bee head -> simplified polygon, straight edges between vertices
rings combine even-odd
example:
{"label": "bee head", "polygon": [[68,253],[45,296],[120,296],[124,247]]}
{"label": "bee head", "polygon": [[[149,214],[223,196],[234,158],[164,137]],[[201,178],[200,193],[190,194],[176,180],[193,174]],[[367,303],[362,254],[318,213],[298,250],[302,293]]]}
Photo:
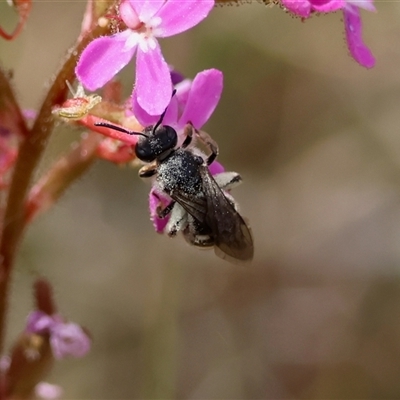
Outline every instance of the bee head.
{"label": "bee head", "polygon": [[177,143],[177,132],[171,126],[165,125],[157,124],[154,126],[149,126],[145,128],[135,148],[135,155],[142,161],[147,162],[151,162],[172,150],[173,150]]}
{"label": "bee head", "polygon": [[[177,132],[171,126],[165,125],[161,125],[167,110],[166,108],[155,125],[151,125],[147,127],[141,132],[130,131],[122,127],[105,122],[99,122],[94,124],[97,126],[101,126],[110,128],[131,135],[136,135],[140,136],[135,148],[135,155],[142,161],[147,162],[151,162],[157,159],[162,159],[168,155],[173,150],[177,143]],[[173,90],[172,97],[176,94],[176,90]]]}

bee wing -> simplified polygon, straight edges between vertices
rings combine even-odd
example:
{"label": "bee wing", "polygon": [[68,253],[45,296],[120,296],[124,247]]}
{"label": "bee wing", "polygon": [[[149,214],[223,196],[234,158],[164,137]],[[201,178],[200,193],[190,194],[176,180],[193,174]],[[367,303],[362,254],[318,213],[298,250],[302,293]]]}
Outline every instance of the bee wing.
{"label": "bee wing", "polygon": [[168,195],[178,203],[190,214],[200,222],[203,223],[205,222],[207,209],[207,204],[206,200],[204,196],[200,198],[196,197],[191,194],[188,194],[182,191],[175,191],[177,192],[172,192]]}
{"label": "bee wing", "polygon": [[252,260],[254,251],[252,235],[249,227],[225,195],[209,172],[207,166],[202,166],[200,169],[207,207],[205,221],[213,231],[215,243],[215,252],[217,256],[230,261],[234,263],[238,263]]}

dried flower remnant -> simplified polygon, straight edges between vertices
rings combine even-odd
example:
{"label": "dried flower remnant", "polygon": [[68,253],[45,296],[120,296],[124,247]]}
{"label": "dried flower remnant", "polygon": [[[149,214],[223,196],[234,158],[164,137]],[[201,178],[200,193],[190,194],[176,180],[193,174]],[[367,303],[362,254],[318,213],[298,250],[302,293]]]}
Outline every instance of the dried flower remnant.
{"label": "dried flower remnant", "polygon": [[185,31],[196,25],[206,17],[214,5],[214,0],[168,0],[164,1],[156,0],[123,0],[120,6],[120,15],[128,29],[111,36],[97,38],[89,44],[83,52],[76,68],[76,74],[78,78],[86,88],[93,91],[101,87],[115,76],[132,59],[136,52],[136,79],[135,86],[136,98],[140,105],[149,115],[160,115],[169,103],[172,91],[171,75],[168,66],[162,54],[157,39],[172,36]]}
{"label": "dried flower remnant", "polygon": [[68,356],[77,357],[82,357],[87,354],[90,349],[91,341],[87,334],[83,330],[80,326],[74,323],[65,322],[59,314],[49,315],[41,311],[33,311],[28,317],[26,331],[28,334],[49,335],[50,344],[53,355],[57,359],[61,359]]}
{"label": "dried flower remnant", "polygon": [[52,114],[67,121],[70,120],[77,120],[81,119],[88,114],[91,109],[102,101],[101,96],[95,94],[89,95],[85,94],[83,86],[79,83],[77,88],[75,92],[69,82],[66,82],[67,86],[69,87],[70,91],[73,95],[73,98],[66,100],[61,106],[57,106],[52,109]]}

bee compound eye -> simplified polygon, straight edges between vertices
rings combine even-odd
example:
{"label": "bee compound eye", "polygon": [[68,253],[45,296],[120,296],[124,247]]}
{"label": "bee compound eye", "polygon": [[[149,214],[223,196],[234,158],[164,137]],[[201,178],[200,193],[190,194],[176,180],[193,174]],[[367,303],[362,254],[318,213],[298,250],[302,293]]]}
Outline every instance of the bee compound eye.
{"label": "bee compound eye", "polygon": [[153,161],[156,157],[156,153],[155,155],[154,151],[147,138],[140,138],[137,144],[136,143],[135,151],[136,157],[142,161],[146,162],[150,162]]}
{"label": "bee compound eye", "polygon": [[177,143],[177,134],[175,130],[175,129],[170,126],[163,126],[163,129],[161,135],[164,149],[174,148]]}

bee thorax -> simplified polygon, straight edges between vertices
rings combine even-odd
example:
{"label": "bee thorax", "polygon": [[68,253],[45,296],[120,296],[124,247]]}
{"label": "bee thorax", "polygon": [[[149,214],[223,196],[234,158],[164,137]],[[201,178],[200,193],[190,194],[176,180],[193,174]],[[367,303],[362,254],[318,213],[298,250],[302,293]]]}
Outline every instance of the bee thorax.
{"label": "bee thorax", "polygon": [[168,193],[178,190],[198,195],[201,190],[202,184],[201,176],[199,172],[199,168],[203,161],[200,157],[192,154],[191,152],[179,149],[174,152],[158,166],[158,171],[157,182],[161,189]]}

